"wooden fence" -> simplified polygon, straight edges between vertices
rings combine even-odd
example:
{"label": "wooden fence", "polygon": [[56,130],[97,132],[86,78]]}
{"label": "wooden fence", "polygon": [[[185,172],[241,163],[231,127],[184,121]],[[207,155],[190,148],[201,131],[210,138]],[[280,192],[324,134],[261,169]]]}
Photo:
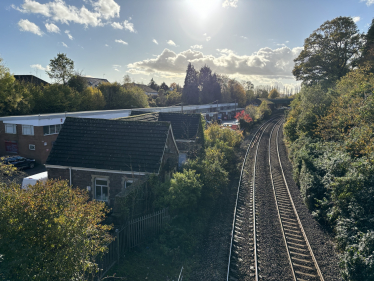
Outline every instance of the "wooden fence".
{"label": "wooden fence", "polygon": [[119,262],[121,256],[128,250],[135,247],[153,237],[157,236],[161,231],[163,226],[170,220],[170,216],[167,209],[163,209],[163,210],[147,215],[138,218],[130,221],[120,230],[116,229],[116,235],[115,240],[111,242],[108,246],[109,251],[97,262],[101,271],[100,278],[104,276],[107,272],[114,264]]}

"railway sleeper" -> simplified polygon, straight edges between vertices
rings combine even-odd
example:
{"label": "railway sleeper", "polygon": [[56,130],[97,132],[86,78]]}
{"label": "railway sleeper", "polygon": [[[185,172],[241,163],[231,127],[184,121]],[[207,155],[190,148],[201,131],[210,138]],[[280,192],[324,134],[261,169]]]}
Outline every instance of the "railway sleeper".
{"label": "railway sleeper", "polygon": [[293,265],[293,266],[302,268],[310,272],[311,270],[314,274],[316,271],[317,270],[313,267],[302,265],[294,262]]}
{"label": "railway sleeper", "polygon": [[299,242],[303,242],[301,243],[306,242],[302,239],[299,239],[287,236],[286,237],[287,240],[291,240]]}
{"label": "railway sleeper", "polygon": [[309,259],[302,259],[294,257],[292,257],[292,260],[295,260],[302,263],[309,264],[313,264],[313,260]]}
{"label": "railway sleeper", "polygon": [[294,242],[287,241],[288,244],[290,244],[301,247],[306,247],[307,249],[307,245],[303,244],[294,243]]}
{"label": "railway sleeper", "polygon": [[290,252],[292,255],[303,256],[301,257],[306,257],[310,258],[310,255],[308,254],[304,254],[296,252],[290,250]]}
{"label": "railway sleeper", "polygon": [[[317,278],[318,276],[314,274],[311,274],[303,272],[297,271],[295,269],[295,273],[300,274],[298,275],[302,275],[306,277],[313,278]],[[298,278],[296,279],[300,280],[302,279]],[[307,279],[305,280],[309,280],[311,279]]]}
{"label": "railway sleeper", "polygon": [[303,252],[308,252],[308,249],[303,249],[296,247],[288,245],[288,248],[298,251]]}

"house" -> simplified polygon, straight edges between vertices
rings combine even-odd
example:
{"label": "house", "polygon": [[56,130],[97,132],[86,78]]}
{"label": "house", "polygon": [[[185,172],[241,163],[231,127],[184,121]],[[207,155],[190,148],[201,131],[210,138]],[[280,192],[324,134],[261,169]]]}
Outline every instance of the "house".
{"label": "house", "polygon": [[139,114],[143,112],[132,111],[132,116],[122,118],[118,118],[115,120],[130,121],[157,122],[159,121],[164,122],[169,122],[172,127],[175,140],[178,147],[179,153],[179,165],[183,164],[191,153],[195,153],[201,148],[203,140],[203,130],[201,122],[201,114],[187,114],[179,113],[159,112]]}
{"label": "house", "polygon": [[158,92],[155,90],[145,85],[141,84],[131,83],[126,83],[128,84],[124,84],[124,86],[131,85],[131,86],[135,86],[140,88],[144,91],[147,96],[154,96],[158,95]]}
{"label": "house", "polygon": [[84,78],[86,80],[87,84],[89,87],[93,87],[93,88],[97,87],[102,83],[108,83],[110,82],[106,79],[99,78],[87,77],[81,77]]}
{"label": "house", "polygon": [[233,111],[238,104],[230,103],[217,104],[179,106],[161,107],[129,109],[105,110],[43,114],[14,116],[0,117],[0,156],[16,154],[29,158],[34,158],[39,164],[45,164],[53,145],[56,140],[60,130],[64,123],[66,117],[110,119],[125,117],[153,112],[154,113],[160,112],[165,113],[188,113],[192,114],[199,113],[206,113],[213,114],[215,111],[222,112],[229,110]]}
{"label": "house", "polygon": [[49,85],[51,84],[33,75],[13,75],[16,80],[20,82],[32,83],[33,84],[39,86],[44,86]]}
{"label": "house", "polygon": [[115,196],[134,182],[145,177],[150,174],[155,174],[163,178],[170,175],[177,167],[178,156],[179,152],[174,137],[170,122],[147,122],[125,121],[85,118],[75,118],[67,117],[47,160],[46,166],[49,178],[62,179],[68,180],[72,186],[89,189],[91,199],[104,201],[113,208]]}

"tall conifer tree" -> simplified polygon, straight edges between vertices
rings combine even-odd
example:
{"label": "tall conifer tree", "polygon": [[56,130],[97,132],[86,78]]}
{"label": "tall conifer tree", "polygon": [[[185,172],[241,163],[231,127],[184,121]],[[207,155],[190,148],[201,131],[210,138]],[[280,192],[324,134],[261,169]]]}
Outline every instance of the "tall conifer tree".
{"label": "tall conifer tree", "polygon": [[190,62],[187,69],[182,96],[182,98],[183,102],[189,104],[199,104],[199,102],[198,73]]}

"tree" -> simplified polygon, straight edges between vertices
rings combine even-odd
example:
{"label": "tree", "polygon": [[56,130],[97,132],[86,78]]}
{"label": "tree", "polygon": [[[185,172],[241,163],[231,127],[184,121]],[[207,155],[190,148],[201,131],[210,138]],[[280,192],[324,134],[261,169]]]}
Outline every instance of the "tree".
{"label": "tree", "polygon": [[277,89],[276,90],[275,88],[271,90],[268,96],[269,99],[274,99],[279,97],[280,95],[280,94]]}
{"label": "tree", "polygon": [[245,107],[246,101],[246,93],[243,87],[239,82],[234,79],[231,79],[229,82],[229,89],[232,100],[235,100],[238,104],[239,107]]}
{"label": "tree", "polygon": [[35,105],[34,106],[34,111],[38,113],[51,113],[69,111],[74,111],[78,110],[81,102],[81,95],[75,90],[66,85],[58,84],[53,84],[45,87],[44,88],[41,94],[42,95],[34,96]]}
{"label": "tree", "polygon": [[0,185],[0,225],[5,226],[0,228],[0,256],[2,257],[0,275],[7,280],[84,280],[88,273],[96,273],[98,266],[95,261],[97,256],[107,250],[106,246],[112,239],[108,232],[111,227],[102,223],[108,210],[104,202],[96,201],[89,201],[89,194],[84,190],[71,188],[66,181],[50,180],[46,183],[38,183],[33,186],[29,186],[28,190],[23,190],[17,185]]}
{"label": "tree", "polygon": [[247,80],[248,81],[242,81],[242,85],[245,87],[246,91],[254,90],[254,85],[251,81]]}
{"label": "tree", "polygon": [[46,72],[51,79],[55,79],[58,83],[62,81],[62,82],[65,86],[67,82],[74,74],[74,62],[65,55],[67,54],[62,53],[58,53],[57,57],[51,60],[50,61],[49,68],[50,66],[50,71],[46,71]]}
{"label": "tree", "polygon": [[268,94],[269,94],[267,90],[265,89],[258,88],[256,92],[257,92],[256,95],[258,98],[268,98]]}
{"label": "tree", "polygon": [[71,77],[68,82],[68,86],[76,90],[77,92],[82,93],[88,86],[87,80],[82,76],[81,75],[80,73],[77,73]]}
{"label": "tree", "polygon": [[159,84],[158,86],[157,83],[152,79],[154,78],[152,78],[149,84],[148,85],[148,86],[156,91],[158,91],[160,87],[159,88]]}
{"label": "tree", "polygon": [[115,82],[116,83],[102,83],[97,87],[102,93],[104,97],[106,105],[105,106],[106,109],[120,109],[140,107],[148,107],[148,98],[144,91],[138,87],[132,86],[124,88],[120,84]]}
{"label": "tree", "polygon": [[368,64],[369,66],[369,70],[370,72],[374,72],[374,18],[365,37],[366,41],[364,46],[363,51],[361,62],[361,65]]}
{"label": "tree", "polygon": [[159,89],[163,89],[165,92],[169,90],[169,86],[166,86],[168,85],[164,82],[160,85]]}
{"label": "tree", "polygon": [[182,96],[182,100],[184,103],[191,104],[199,104],[199,90],[198,85],[199,87],[198,78],[198,73],[194,68],[194,66],[190,63],[189,62],[188,67],[186,73]]}
{"label": "tree", "polygon": [[170,182],[169,194],[167,200],[169,203],[172,210],[184,212],[189,212],[196,207],[201,195],[202,184],[200,180],[200,175],[196,174],[196,171],[192,170],[188,170],[184,169],[182,173],[175,172]]}
{"label": "tree", "polygon": [[326,85],[331,85],[349,72],[357,63],[363,43],[363,35],[359,33],[358,29],[351,17],[338,17],[330,21],[324,23],[307,38],[305,39],[304,48],[295,60],[295,66],[293,70],[293,74],[297,80],[301,80],[305,84],[311,84],[322,83]]}
{"label": "tree", "polygon": [[123,78],[123,84],[127,84],[132,82],[132,81],[129,75],[124,75]]}
{"label": "tree", "polygon": [[83,111],[96,110],[100,110],[105,108],[105,100],[103,95],[101,92],[98,88],[87,87],[82,93],[81,98],[81,103],[79,107],[79,110]]}

